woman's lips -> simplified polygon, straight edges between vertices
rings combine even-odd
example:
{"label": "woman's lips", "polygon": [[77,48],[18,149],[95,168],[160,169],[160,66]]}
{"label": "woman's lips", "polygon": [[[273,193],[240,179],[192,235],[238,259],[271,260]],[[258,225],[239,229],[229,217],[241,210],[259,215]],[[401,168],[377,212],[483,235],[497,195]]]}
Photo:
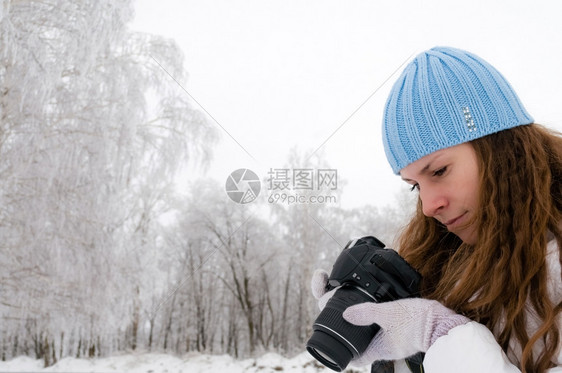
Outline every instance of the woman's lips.
{"label": "woman's lips", "polygon": [[455,226],[455,225],[459,225],[459,224],[466,214],[466,212],[456,217],[445,222],[444,223],[449,230]]}

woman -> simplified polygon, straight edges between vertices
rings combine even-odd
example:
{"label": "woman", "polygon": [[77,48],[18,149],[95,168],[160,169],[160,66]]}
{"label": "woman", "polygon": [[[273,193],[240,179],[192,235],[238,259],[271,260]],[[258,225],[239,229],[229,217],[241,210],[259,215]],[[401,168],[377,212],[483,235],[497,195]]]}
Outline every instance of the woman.
{"label": "woman", "polygon": [[[359,365],[381,360],[395,360],[395,371],[408,370],[401,360],[418,352],[426,352],[423,365],[426,372],[562,372],[562,286],[560,253],[562,248],[562,136],[534,123],[509,84],[497,70],[479,57],[458,49],[440,47],[421,53],[409,64],[393,87],[386,104],[383,123],[383,138],[386,155],[393,170],[419,193],[417,212],[399,238],[399,252],[422,276],[422,299],[409,299],[377,304],[365,303],[348,308],[343,314],[347,321],[359,325],[378,324],[383,329],[375,337],[366,351],[355,363]],[[313,278],[313,292],[323,306],[330,294],[323,294],[327,274],[320,271]]]}

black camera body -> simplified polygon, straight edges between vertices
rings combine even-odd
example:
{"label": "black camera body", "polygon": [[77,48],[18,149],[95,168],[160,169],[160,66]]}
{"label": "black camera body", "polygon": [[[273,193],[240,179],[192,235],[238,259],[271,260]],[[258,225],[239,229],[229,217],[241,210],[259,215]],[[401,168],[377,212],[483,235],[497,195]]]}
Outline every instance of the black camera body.
{"label": "black camera body", "polygon": [[313,324],[313,333],[306,346],[310,354],[323,364],[333,370],[340,372],[355,358],[365,351],[368,345],[380,328],[377,324],[367,326],[358,326],[351,324],[344,320],[342,314],[349,307],[356,304],[367,302],[385,302],[404,298],[419,297],[419,287],[422,276],[416,271],[395,251],[391,249],[384,249],[385,245],[375,237],[367,236],[348,243],[337,259],[333,267],[326,290],[338,289],[330,299]]}

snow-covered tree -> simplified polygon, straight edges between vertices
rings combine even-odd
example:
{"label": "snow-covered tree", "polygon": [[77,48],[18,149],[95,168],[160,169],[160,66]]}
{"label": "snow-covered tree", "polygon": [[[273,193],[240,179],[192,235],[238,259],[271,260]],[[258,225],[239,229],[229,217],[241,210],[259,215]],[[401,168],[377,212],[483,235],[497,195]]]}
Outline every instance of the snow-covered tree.
{"label": "snow-covered tree", "polygon": [[209,159],[211,147],[217,136],[205,119],[192,105],[174,80],[186,82],[182,54],[172,40],[128,31],[126,24],[134,16],[131,1],[91,0],[54,1],[4,0],[0,2],[0,238],[0,314],[11,328],[5,335],[21,333],[19,338],[35,338],[48,365],[52,359],[65,354],[99,354],[103,338],[107,349],[116,341],[114,332],[134,323],[134,308],[149,298],[149,273],[156,270],[162,214],[167,210],[176,174],[188,159],[204,162]]}
{"label": "snow-covered tree", "polygon": [[[173,312],[177,315],[175,322],[182,331],[176,335],[181,339],[187,338],[190,349],[202,351],[221,350],[237,356],[251,354],[257,349],[273,348],[273,336],[276,331],[279,308],[275,300],[278,290],[279,273],[282,269],[279,265],[280,258],[286,254],[277,238],[275,228],[269,225],[258,212],[259,206],[238,205],[229,199],[224,189],[215,182],[201,179],[191,187],[191,194],[179,211],[175,235],[170,235],[172,248],[181,259],[176,266],[176,280],[170,284],[171,294],[168,298],[175,303]],[[187,330],[181,328],[187,325]]]}

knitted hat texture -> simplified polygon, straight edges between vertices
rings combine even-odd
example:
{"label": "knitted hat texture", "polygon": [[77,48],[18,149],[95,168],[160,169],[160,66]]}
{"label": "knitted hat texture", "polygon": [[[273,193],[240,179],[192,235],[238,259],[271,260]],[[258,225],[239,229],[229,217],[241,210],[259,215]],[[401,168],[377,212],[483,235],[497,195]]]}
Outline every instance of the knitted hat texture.
{"label": "knitted hat texture", "polygon": [[385,106],[382,130],[385,153],[394,173],[399,174],[400,170],[411,163],[432,152],[459,144],[516,126],[533,123],[533,119],[527,112],[509,83],[494,67],[479,57],[466,51],[448,47],[435,47],[418,55],[407,66],[392,88]]}

